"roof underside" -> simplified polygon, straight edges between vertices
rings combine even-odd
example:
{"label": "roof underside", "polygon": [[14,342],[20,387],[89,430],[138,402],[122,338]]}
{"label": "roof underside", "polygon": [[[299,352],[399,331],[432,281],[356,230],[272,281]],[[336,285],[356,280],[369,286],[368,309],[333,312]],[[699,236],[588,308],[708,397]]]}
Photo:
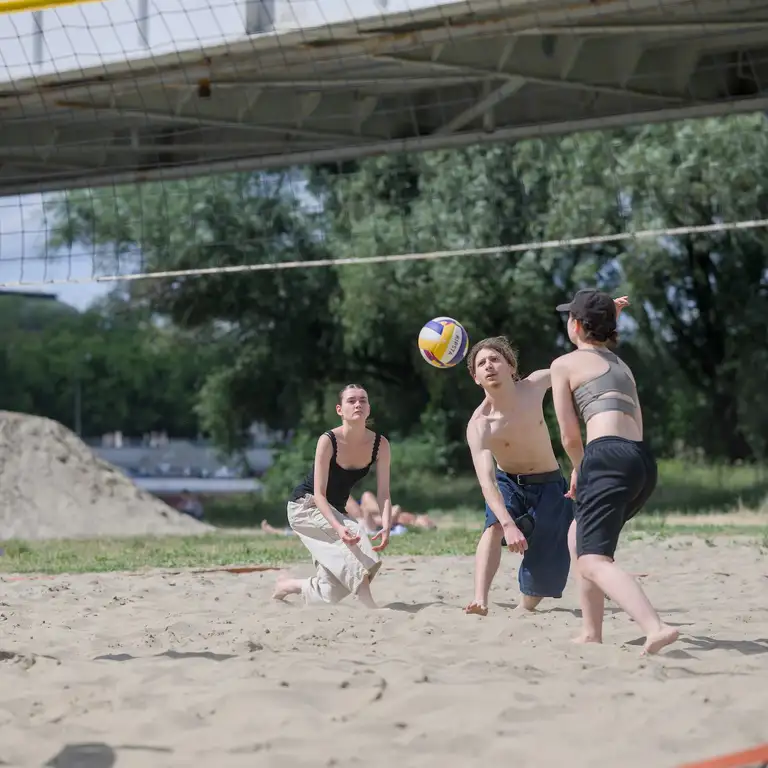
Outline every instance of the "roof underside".
{"label": "roof underside", "polygon": [[649,0],[585,2],[495,0],[487,12],[468,10],[465,2],[382,19],[244,39],[213,50],[197,50],[0,85],[0,195],[190,176],[212,171],[252,170],[346,159],[401,150],[452,147],[637,123],[762,110],[768,107],[768,0]]}

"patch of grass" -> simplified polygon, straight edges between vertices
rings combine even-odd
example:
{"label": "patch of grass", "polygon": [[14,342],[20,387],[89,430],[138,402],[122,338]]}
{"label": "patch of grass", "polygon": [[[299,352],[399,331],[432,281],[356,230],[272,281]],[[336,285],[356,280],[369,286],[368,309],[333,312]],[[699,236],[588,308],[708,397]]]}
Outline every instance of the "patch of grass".
{"label": "patch of grass", "polygon": [[740,507],[754,509],[763,506],[768,499],[768,468],[760,465],[720,465],[684,462],[675,460],[659,461],[659,480],[657,488],[646,507],[648,513],[663,513],[676,512],[686,514],[699,514],[713,512],[728,512]]}
{"label": "patch of grass", "polygon": [[275,565],[297,561],[306,557],[306,552],[294,538],[270,537],[260,535],[240,536],[224,533],[184,537],[179,536],[31,541],[9,541],[4,544],[5,554],[0,560],[0,572],[33,573],[70,573],[120,571],[132,571],[150,568],[176,568],[216,566],[236,564]]}
{"label": "patch of grass", "polygon": [[[5,554],[0,559],[0,573],[32,573],[51,574],[120,571],[134,571],[156,568],[198,568],[231,565],[278,566],[310,561],[307,552],[295,537],[273,536],[258,534],[235,534],[222,532],[190,537],[146,537],[122,539],[26,541],[9,541],[4,544]],[[480,532],[477,527],[456,526],[435,531],[420,530],[392,538],[385,556],[473,556]],[[649,535],[665,538],[677,535],[718,536],[747,536],[768,545],[764,526],[748,526],[666,525],[663,521],[650,517],[631,523],[628,529],[629,539]]]}

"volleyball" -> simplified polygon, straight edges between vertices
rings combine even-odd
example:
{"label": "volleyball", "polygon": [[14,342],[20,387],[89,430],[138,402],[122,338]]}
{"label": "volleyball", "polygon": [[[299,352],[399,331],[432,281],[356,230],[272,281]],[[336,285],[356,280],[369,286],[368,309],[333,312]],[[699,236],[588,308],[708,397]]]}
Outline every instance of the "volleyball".
{"label": "volleyball", "polygon": [[431,320],[424,325],[419,333],[418,344],[421,355],[430,365],[440,368],[446,368],[454,366],[462,360],[467,353],[469,345],[468,334],[462,325],[454,319],[449,317],[438,317]]}

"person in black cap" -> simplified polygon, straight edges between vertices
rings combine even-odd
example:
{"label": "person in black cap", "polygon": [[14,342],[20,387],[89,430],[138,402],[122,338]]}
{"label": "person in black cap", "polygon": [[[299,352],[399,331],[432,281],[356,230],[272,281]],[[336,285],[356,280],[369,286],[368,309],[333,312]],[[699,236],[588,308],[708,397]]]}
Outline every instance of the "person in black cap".
{"label": "person in black cap", "polygon": [[[584,629],[576,642],[601,642],[605,595],[614,601],[641,626],[646,636],[643,653],[656,653],[678,638],[678,631],[662,622],[637,581],[615,563],[614,557],[622,527],[643,507],[655,488],[657,480],[656,461],[643,437],[643,421],[634,378],[630,368],[607,346],[617,344],[617,320],[621,309],[629,304],[625,296],[615,303],[608,294],[595,290],[580,290],[569,303],[558,306],[556,311],[569,313],[567,325],[569,339],[578,349],[557,359],[551,365],[553,399],[563,446],[573,465],[568,496],[574,500],[574,521],[569,532],[569,546],[577,577]],[[586,448],[582,440],[579,416],[586,424]]]}

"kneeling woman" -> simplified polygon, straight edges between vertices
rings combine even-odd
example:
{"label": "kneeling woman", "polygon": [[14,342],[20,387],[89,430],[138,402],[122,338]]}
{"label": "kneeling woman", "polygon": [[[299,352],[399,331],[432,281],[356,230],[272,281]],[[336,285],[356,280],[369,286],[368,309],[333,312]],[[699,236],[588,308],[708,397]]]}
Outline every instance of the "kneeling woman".
{"label": "kneeling woman", "polygon": [[[316,575],[308,579],[297,579],[280,575],[273,598],[282,600],[289,594],[301,594],[306,604],[337,603],[350,594],[356,594],[367,607],[376,608],[369,585],[381,566],[378,553],[388,545],[391,516],[390,485],[390,445],[385,437],[366,428],[366,422],[371,412],[366,389],[351,383],[340,392],[336,410],[342,421],[341,426],[322,434],[318,440],[313,468],[293,492],[287,506],[289,525],[311,554],[316,567]],[[345,513],[345,506],[354,486],[365,478],[374,464],[376,465],[377,499],[382,520],[382,528],[372,539],[380,539],[378,546],[373,546],[361,524]]]}
{"label": "kneeling woman", "polygon": [[[643,436],[643,420],[634,378],[628,366],[606,347],[617,339],[617,308],[610,296],[598,291],[586,290],[578,292],[569,304],[558,306],[557,311],[568,312],[568,335],[576,350],[555,360],[550,367],[554,404],[564,447],[573,465],[569,496],[575,499],[574,520],[569,533],[569,544],[578,582],[584,629],[577,642],[602,642],[604,595],[608,596],[638,623],[646,634],[645,653],[655,653],[678,638],[677,630],[663,623],[636,580],[615,563],[614,556],[622,528],[647,502],[657,483],[657,464]],[[586,449],[582,442],[579,415],[586,424]],[[619,309],[627,303],[620,300]]]}

